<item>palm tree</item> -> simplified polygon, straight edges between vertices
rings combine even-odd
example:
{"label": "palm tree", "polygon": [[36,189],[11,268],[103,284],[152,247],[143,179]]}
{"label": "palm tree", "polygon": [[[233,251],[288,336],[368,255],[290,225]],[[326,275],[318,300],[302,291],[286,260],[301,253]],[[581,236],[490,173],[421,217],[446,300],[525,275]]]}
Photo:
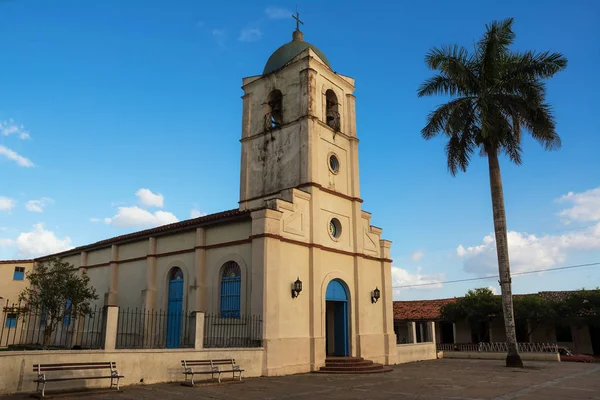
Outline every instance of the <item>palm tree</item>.
{"label": "palm tree", "polygon": [[420,131],[425,140],[444,134],[448,139],[446,147],[448,169],[453,176],[460,170],[466,171],[475,149],[488,159],[490,183],[500,283],[508,351],[505,366],[518,367],[523,366],[517,347],[512,300],[506,221],[501,175],[498,155],[503,153],[518,166],[522,161],[521,137],[523,129],[548,150],[559,149],[562,143],[555,129],[555,122],[550,105],[546,101],[546,92],[543,80],[566,68],[567,60],[562,54],[545,52],[512,52],[509,48],[516,37],[512,30],[513,18],[486,25],[486,31],[482,38],[475,44],[473,53],[458,45],[431,49],[425,58],[428,68],[440,72],[420,85],[417,96],[449,95],[452,100],[440,106],[428,115],[427,125]]}

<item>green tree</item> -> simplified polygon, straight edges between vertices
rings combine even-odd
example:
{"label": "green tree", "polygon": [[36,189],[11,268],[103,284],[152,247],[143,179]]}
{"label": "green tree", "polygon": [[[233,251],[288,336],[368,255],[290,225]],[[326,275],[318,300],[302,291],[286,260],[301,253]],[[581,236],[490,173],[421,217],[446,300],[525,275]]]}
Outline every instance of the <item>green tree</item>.
{"label": "green tree", "polygon": [[572,319],[580,321],[593,325],[600,325],[600,289],[586,290],[582,289],[570,294],[565,301],[565,314]]}
{"label": "green tree", "polygon": [[74,266],[57,258],[53,258],[37,265],[32,272],[26,275],[30,285],[21,292],[19,300],[25,303],[29,309],[42,313],[45,320],[43,340],[45,345],[49,344],[52,334],[60,324],[67,318],[83,317],[92,313],[91,302],[98,299],[95,289],[89,285],[89,277],[84,273],[80,274]]}
{"label": "green tree", "polygon": [[550,106],[546,101],[546,91],[544,80],[566,68],[567,59],[558,53],[525,51],[514,52],[509,49],[516,37],[512,29],[513,18],[496,21],[486,26],[486,31],[470,53],[466,48],[456,45],[431,49],[424,59],[430,69],[440,73],[425,81],[418,90],[418,96],[449,95],[452,99],[429,114],[427,124],[422,130],[422,136],[429,140],[441,134],[449,139],[446,145],[447,165],[451,174],[455,175],[459,170],[466,171],[472,156],[476,150],[488,159],[494,226],[506,335],[509,349],[506,360],[506,366],[523,366],[518,352],[513,311],[505,209],[498,155],[505,154],[514,164],[521,164],[521,138],[524,130],[548,150],[561,148],[561,141],[555,130],[555,122]]}
{"label": "green tree", "polygon": [[490,332],[482,334],[480,327],[483,323],[489,324],[493,318],[499,316],[502,311],[502,305],[499,297],[495,295],[489,288],[477,288],[479,289],[469,290],[465,296],[457,299],[454,303],[450,303],[443,306],[440,311],[442,319],[452,322],[467,320],[472,332],[475,332],[478,342],[485,341]]}
{"label": "green tree", "polygon": [[528,337],[543,323],[553,324],[558,322],[561,316],[559,310],[560,310],[559,305],[557,302],[545,299],[537,294],[532,295],[527,295],[516,297],[514,300],[514,312],[516,323],[527,326],[526,332]]}

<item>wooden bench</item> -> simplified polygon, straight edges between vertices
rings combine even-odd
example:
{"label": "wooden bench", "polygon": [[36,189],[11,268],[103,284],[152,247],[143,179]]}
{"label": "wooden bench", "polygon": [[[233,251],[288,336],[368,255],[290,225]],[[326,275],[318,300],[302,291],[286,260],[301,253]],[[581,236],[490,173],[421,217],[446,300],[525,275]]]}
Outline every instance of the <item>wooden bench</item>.
{"label": "wooden bench", "polygon": [[[41,397],[45,397],[45,389],[48,382],[68,381],[75,380],[106,379],[110,379],[110,388],[116,387],[116,390],[120,390],[119,383],[120,378],[124,377],[118,373],[115,362],[90,362],[88,363],[72,363],[50,364],[33,364],[33,371],[39,376],[33,381],[37,383],[36,391],[40,393],[40,384],[41,386]],[[54,373],[70,371],[83,371],[86,370],[107,370],[106,375],[94,375],[86,374],[86,376],[57,377],[47,378],[46,374],[50,372]]]}
{"label": "wooden bench", "polygon": [[[242,373],[244,370],[240,368],[240,366],[235,364],[235,359],[215,359],[213,360],[182,360],[181,363],[184,369],[185,381],[184,383],[194,386],[194,375],[211,374],[211,380],[212,382],[217,374],[219,384],[221,382],[221,373],[227,373],[231,372],[235,381],[237,372],[239,381],[242,381]],[[204,370],[197,370],[197,368],[204,368]]]}

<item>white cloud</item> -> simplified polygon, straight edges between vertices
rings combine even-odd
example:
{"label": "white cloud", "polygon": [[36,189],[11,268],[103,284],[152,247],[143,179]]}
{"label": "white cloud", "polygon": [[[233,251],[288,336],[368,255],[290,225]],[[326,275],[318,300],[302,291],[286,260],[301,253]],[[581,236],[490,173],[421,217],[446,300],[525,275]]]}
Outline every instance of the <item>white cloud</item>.
{"label": "white cloud", "polygon": [[265,13],[269,19],[278,19],[291,18],[292,14],[292,12],[287,9],[278,7],[269,7],[265,9]]}
{"label": "white cloud", "polygon": [[28,211],[35,212],[39,212],[39,213],[43,212],[45,207],[49,204],[54,203],[53,199],[45,197],[42,198],[38,200],[31,200],[26,203],[25,207]]}
{"label": "white cloud", "polygon": [[571,192],[558,198],[556,202],[563,203],[570,203],[572,207],[565,209],[558,213],[558,214],[566,224],[573,222],[581,222],[600,221],[600,187],[580,193],[575,193]]}
{"label": "white cloud", "polygon": [[59,252],[73,248],[70,237],[66,237],[62,239],[56,237],[53,231],[45,230],[42,223],[38,223],[33,226],[33,230],[30,232],[24,232],[19,235],[16,240],[8,239],[0,239],[0,246],[16,246],[18,251],[18,255],[22,257],[35,257]]}
{"label": "white cloud", "polygon": [[97,223],[97,222],[101,222],[102,220],[101,218],[93,217],[91,217],[90,220],[90,222]]}
{"label": "white cloud", "polygon": [[172,223],[178,222],[177,217],[172,213],[164,211],[157,211],[153,213],[142,209],[136,206],[130,207],[119,207],[116,215],[111,218],[104,218],[104,223],[117,227],[154,227]]}
{"label": "white cloud", "polygon": [[10,120],[0,121],[0,133],[5,136],[13,135],[17,135],[21,140],[30,139],[30,135],[28,130],[26,130],[24,126],[15,124],[13,119],[8,119]]}
{"label": "white cloud", "polygon": [[17,162],[20,166],[25,167],[33,167],[34,165],[32,161],[20,155],[14,151],[4,146],[0,146],[0,155],[4,156],[10,160]]}
{"label": "white cloud", "polygon": [[150,190],[145,188],[141,188],[134,194],[138,197],[141,204],[146,206],[162,208],[164,204],[164,196],[160,193],[154,193]]}
{"label": "white cloud", "polygon": [[[509,258],[512,272],[522,272],[547,269],[561,263],[565,262],[570,252],[600,250],[600,222],[586,228],[561,234],[552,234],[539,236],[524,232],[508,231]],[[556,200],[560,203],[568,203],[573,206],[557,213],[567,223],[575,221],[581,222],[600,221],[600,187],[579,193],[570,192]],[[464,271],[479,274],[484,273],[497,274],[497,258],[495,237],[492,233],[483,238],[482,243],[476,246],[466,247],[460,244],[456,250],[457,255],[464,260]]]}
{"label": "white cloud", "polygon": [[192,209],[190,213],[190,218],[196,218],[204,216],[208,215],[207,214],[200,211],[196,209]]}
{"label": "white cloud", "polygon": [[[442,287],[441,281],[443,281],[445,277],[444,273],[423,274],[420,265],[414,273],[408,271],[408,270],[392,266],[392,286],[395,287],[394,292],[395,295],[399,295],[403,291],[411,289],[437,289]],[[412,286],[414,285],[422,285],[420,286],[397,288],[399,286]]]}
{"label": "white cloud", "polygon": [[0,211],[10,211],[13,207],[14,209],[16,202],[12,199],[7,197],[1,196],[0,197]]}
{"label": "white cloud", "polygon": [[413,261],[417,261],[417,262],[421,260],[424,256],[424,252],[422,251],[416,251],[411,254],[411,258]]}
{"label": "white cloud", "polygon": [[[516,272],[521,272],[547,269],[565,261],[569,252],[573,251],[600,250],[600,222],[598,224],[576,232],[570,232],[560,235],[550,235],[538,236],[531,234],[513,231],[508,231],[508,242],[511,271]],[[470,247],[458,246],[456,252],[458,256],[464,260],[464,271],[477,274],[485,273],[494,274],[498,273],[497,266],[496,244],[494,234],[483,237],[482,244]]]}
{"label": "white cloud", "polygon": [[253,42],[259,40],[262,35],[261,29],[257,28],[247,28],[242,30],[238,39],[239,41],[246,42]]}
{"label": "white cloud", "polygon": [[498,288],[493,286],[488,286],[488,288],[494,295],[498,295],[499,293]]}

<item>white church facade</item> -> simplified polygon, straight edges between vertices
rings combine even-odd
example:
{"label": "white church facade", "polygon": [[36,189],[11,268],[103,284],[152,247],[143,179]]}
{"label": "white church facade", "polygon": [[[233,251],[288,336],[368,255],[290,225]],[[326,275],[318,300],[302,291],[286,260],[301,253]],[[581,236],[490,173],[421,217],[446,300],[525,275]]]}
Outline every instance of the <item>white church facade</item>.
{"label": "white church facade", "polygon": [[334,72],[324,54],[316,47],[304,41],[302,33],[296,29],[292,41],[277,49],[269,59],[262,74],[243,79],[240,193],[239,208],[113,238],[55,254],[87,273],[100,296],[99,305],[150,309],[177,309],[183,313],[206,312],[233,319],[243,315],[260,315],[262,319],[262,342],[265,350],[264,371],[267,376],[319,370],[328,356],[359,356],[387,365],[396,363],[397,352],[394,330],[390,250],[391,242],[381,239],[382,229],[370,224],[371,214],[361,209],[354,87],[354,79]]}

